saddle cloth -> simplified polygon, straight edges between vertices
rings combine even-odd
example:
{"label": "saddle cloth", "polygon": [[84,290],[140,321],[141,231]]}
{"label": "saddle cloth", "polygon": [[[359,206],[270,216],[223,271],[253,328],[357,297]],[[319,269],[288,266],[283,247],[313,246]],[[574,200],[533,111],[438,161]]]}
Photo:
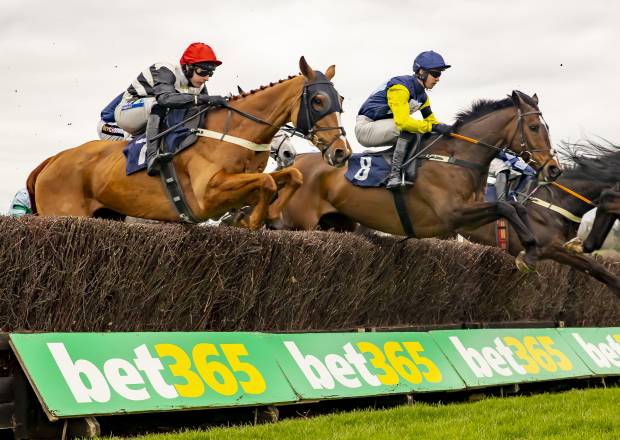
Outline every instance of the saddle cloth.
{"label": "saddle cloth", "polygon": [[[195,143],[198,137],[190,131],[204,124],[205,113],[191,120],[164,136],[163,142],[165,151],[171,153],[177,154]],[[145,134],[132,138],[123,151],[126,158],[126,176],[146,169],[146,141]],[[188,109],[170,109],[166,117],[165,126],[170,127],[179,123],[186,118],[197,112],[200,108],[196,107]]]}
{"label": "saddle cloth", "polygon": [[355,153],[348,159],[348,168],[345,174],[346,179],[350,181],[353,185],[363,187],[380,187],[385,185],[391,166],[385,158],[383,153],[365,153]]}
{"label": "saddle cloth", "polygon": [[[385,186],[388,176],[390,172],[394,147],[392,147],[386,150],[378,152],[374,152],[370,149],[360,153],[356,153],[351,156],[348,162],[348,169],[344,176],[354,185],[361,187],[380,187]],[[410,161],[404,170],[406,181],[415,182],[416,169],[419,164],[420,160]],[[412,144],[410,145],[403,163],[406,163],[417,151]]]}

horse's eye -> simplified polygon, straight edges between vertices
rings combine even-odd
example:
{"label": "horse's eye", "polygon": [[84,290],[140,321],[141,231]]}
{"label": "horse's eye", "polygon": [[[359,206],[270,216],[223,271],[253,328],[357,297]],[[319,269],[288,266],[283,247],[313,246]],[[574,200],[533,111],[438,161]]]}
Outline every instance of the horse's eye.
{"label": "horse's eye", "polygon": [[321,99],[317,97],[314,97],[312,100],[312,104],[315,105],[320,106],[322,103]]}
{"label": "horse's eye", "polygon": [[528,126],[529,129],[534,132],[538,132],[539,128],[539,125],[537,124],[533,124]]}

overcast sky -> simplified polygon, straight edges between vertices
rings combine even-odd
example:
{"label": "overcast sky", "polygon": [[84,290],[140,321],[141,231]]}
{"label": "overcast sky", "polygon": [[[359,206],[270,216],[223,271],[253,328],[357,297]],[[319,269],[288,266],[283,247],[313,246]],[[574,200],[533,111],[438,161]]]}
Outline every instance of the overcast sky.
{"label": "overcast sky", "polygon": [[620,94],[617,82],[620,78],[620,4],[617,0],[585,1],[466,1],[462,0],[420,1],[239,1],[235,0],[191,2],[150,1],[48,1],[6,0],[0,3],[0,115],[2,154],[0,158],[0,212],[5,212],[14,192],[24,185],[28,173],[48,156],[96,138],[96,127],[101,109],[152,62],[177,62],[188,43],[200,41],[210,44],[223,63],[209,83],[210,94],[225,94],[236,90],[237,83],[246,90],[299,72],[298,59],[303,54],[313,68],[322,70],[336,63],[335,86],[345,98],[343,121],[354,149],[359,148],[353,133],[355,114],[370,92],[390,77],[410,73],[413,57],[422,50],[434,49],[453,65],[430,95],[434,112],[441,121],[450,123],[454,115],[477,98],[500,99],[515,88],[532,95],[536,91],[554,143],[597,135],[620,144]]}

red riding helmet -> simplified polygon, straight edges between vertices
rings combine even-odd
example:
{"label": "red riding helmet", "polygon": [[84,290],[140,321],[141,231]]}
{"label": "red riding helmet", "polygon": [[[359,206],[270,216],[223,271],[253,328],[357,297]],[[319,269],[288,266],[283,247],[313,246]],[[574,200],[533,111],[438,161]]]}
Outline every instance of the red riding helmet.
{"label": "red riding helmet", "polygon": [[218,60],[212,48],[208,45],[200,42],[196,42],[189,45],[183,54],[180,60],[180,64],[183,65],[199,63],[204,62],[210,62],[219,65],[223,63],[219,60]]}

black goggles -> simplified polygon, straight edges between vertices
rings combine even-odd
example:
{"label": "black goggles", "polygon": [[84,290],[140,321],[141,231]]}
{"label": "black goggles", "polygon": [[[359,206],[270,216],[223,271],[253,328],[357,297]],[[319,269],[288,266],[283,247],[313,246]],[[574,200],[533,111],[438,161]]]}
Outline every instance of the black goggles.
{"label": "black goggles", "polygon": [[442,72],[443,71],[437,70],[429,70],[428,73],[435,78],[439,78],[441,76]]}
{"label": "black goggles", "polygon": [[205,77],[212,77],[215,71],[215,66],[206,66],[208,67],[200,66],[196,66],[194,69],[194,74],[195,72],[198,76]]}

